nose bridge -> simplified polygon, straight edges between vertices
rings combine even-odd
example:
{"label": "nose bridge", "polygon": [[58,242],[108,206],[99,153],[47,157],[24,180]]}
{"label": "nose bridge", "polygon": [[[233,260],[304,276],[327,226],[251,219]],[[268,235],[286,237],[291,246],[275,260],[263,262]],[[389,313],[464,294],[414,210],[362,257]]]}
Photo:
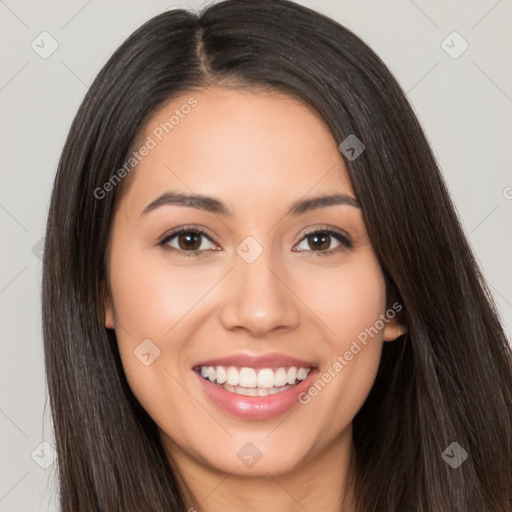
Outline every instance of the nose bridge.
{"label": "nose bridge", "polygon": [[228,289],[222,311],[222,322],[226,328],[243,327],[250,331],[255,335],[262,335],[278,327],[292,327],[296,325],[299,314],[294,296],[285,284],[286,279],[281,270],[282,266],[273,258],[274,252],[269,248],[265,248],[255,239],[249,236],[238,245],[234,257],[234,267],[229,277]]}

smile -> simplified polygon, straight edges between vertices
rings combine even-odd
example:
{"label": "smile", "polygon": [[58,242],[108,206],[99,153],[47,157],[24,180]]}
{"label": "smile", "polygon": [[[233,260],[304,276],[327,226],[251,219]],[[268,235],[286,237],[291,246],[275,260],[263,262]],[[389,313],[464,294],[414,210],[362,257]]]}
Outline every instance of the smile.
{"label": "smile", "polygon": [[297,366],[263,367],[255,368],[247,366],[217,365],[200,365],[193,368],[193,373],[196,377],[199,386],[207,399],[215,406],[224,412],[244,420],[264,420],[272,418],[288,411],[299,404],[299,396],[311,386],[319,370],[315,367]]}
{"label": "smile", "polygon": [[232,366],[200,366],[195,369],[204,379],[230,392],[245,396],[264,396],[276,394],[282,392],[295,386],[304,380],[310,372],[312,368],[298,367],[263,368],[257,369],[246,367],[239,368]]}

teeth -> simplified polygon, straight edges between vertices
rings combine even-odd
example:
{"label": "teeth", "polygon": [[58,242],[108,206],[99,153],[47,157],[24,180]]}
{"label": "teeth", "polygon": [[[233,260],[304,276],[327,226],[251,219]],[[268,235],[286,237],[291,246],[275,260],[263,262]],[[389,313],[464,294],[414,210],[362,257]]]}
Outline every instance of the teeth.
{"label": "teeth", "polygon": [[296,379],[297,375],[297,369],[294,367],[290,367],[287,372],[287,380],[288,384],[295,384]]}
{"label": "teeth", "polygon": [[278,388],[285,386],[290,387],[305,379],[312,368],[297,367],[281,368],[274,370],[270,368],[265,368],[258,370],[248,367],[237,368],[232,366],[226,368],[222,366],[210,367],[201,366],[199,370],[202,376],[206,379],[227,389],[238,393],[237,389],[242,389],[240,393],[249,396],[264,396],[278,392]]}
{"label": "teeth", "polygon": [[274,377],[274,386],[283,386],[287,384],[287,372],[284,368],[280,368],[275,372]]}
{"label": "teeth", "polygon": [[227,384],[234,386],[237,386],[239,383],[239,373],[236,368],[230,366],[227,370]]}
{"label": "teeth", "polygon": [[303,368],[299,368],[297,374],[297,378],[302,381],[303,380],[306,378],[309,372],[309,369]]}
{"label": "teeth", "polygon": [[216,369],[216,380],[218,384],[222,384],[226,382],[227,378],[227,374],[225,369],[223,367],[219,366],[217,366]]}
{"label": "teeth", "polygon": [[240,369],[239,376],[239,386],[246,388],[255,388],[257,379],[256,376],[256,371],[252,368],[244,367]]}
{"label": "teeth", "polygon": [[270,369],[262,369],[258,372],[257,379],[257,387],[267,389],[274,387],[274,372]]}
{"label": "teeth", "polygon": [[250,388],[247,388],[239,386],[231,386],[227,384],[220,385],[216,383],[216,385],[225,389],[231,392],[245,396],[265,396],[275,394],[284,391],[293,387],[292,385],[283,386],[279,388],[275,387],[268,389],[254,387]]}
{"label": "teeth", "polygon": [[235,393],[240,394],[246,396],[258,396],[258,393],[256,388],[246,388],[238,386],[236,386],[234,391]]}

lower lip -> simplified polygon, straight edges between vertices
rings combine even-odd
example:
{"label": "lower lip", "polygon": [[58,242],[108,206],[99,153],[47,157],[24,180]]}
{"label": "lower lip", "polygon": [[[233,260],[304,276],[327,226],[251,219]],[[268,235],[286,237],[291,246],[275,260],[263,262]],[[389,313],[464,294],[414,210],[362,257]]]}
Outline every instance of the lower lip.
{"label": "lower lip", "polygon": [[198,372],[194,371],[208,397],[219,407],[225,411],[233,415],[244,419],[255,420],[263,420],[277,416],[286,412],[294,406],[299,403],[298,396],[309,388],[314,377],[319,371],[313,368],[306,378],[298,384],[284,391],[271,395],[256,397],[240,395],[236,393],[228,391],[218,386],[203,378]]}

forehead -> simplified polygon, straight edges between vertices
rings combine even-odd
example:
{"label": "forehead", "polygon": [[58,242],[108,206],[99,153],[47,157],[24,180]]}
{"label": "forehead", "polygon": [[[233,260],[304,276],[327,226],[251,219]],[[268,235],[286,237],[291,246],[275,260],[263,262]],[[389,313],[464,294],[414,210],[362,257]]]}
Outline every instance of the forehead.
{"label": "forehead", "polygon": [[136,138],[138,146],[146,145],[151,148],[134,169],[128,194],[131,203],[139,208],[143,202],[167,190],[175,190],[221,197],[236,209],[250,207],[252,203],[283,201],[291,202],[305,195],[318,195],[323,193],[340,192],[353,195],[351,184],[337,144],[328,127],[315,110],[295,98],[282,93],[215,87],[210,87],[202,91],[186,92],[168,102],[150,117]]}

